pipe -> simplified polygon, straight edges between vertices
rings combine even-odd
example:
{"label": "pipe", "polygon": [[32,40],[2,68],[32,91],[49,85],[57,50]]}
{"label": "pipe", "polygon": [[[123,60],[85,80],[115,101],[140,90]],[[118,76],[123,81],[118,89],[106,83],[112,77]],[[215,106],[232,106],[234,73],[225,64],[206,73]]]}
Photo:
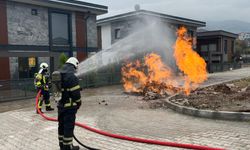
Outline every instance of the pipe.
{"label": "pipe", "polygon": [[[75,125],[76,125],[83,128],[96,133],[106,136],[118,139],[130,141],[141,143],[151,144],[165,146],[173,147],[190,149],[205,150],[226,150],[222,148],[216,148],[205,146],[189,144],[185,144],[173,142],[164,141],[148,139],[133,137],[126,136],[115,134],[114,134],[97,129],[90,127],[82,123],[76,122],[75,121]],[[47,116],[40,112],[40,111],[38,108],[38,100],[40,96],[41,92],[42,91],[39,91],[36,97],[36,108],[41,116],[47,120],[52,121],[57,121],[57,119],[56,118],[52,118]]]}

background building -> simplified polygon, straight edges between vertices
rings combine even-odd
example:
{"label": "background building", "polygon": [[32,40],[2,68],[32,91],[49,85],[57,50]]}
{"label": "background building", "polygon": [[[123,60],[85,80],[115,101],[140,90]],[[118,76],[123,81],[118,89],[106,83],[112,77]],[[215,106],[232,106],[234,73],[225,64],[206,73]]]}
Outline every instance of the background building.
{"label": "background building", "polygon": [[38,70],[38,67],[41,62],[47,62],[51,67],[51,71],[58,68],[59,64],[59,57],[62,52],[69,56],[76,56],[79,60],[83,60],[87,57],[88,53],[97,51],[97,35],[96,16],[107,13],[107,7],[100,5],[78,1],[66,0],[18,0],[0,0],[0,61],[1,67],[0,80],[28,78],[33,78],[34,73]]}
{"label": "background building", "polygon": [[249,41],[250,37],[250,33],[246,33],[242,32],[243,33],[240,33],[238,38],[240,39],[238,40],[247,40],[248,39]]}
{"label": "background building", "polygon": [[[197,51],[205,60],[207,64],[209,72],[214,72],[215,68],[213,67],[216,67],[221,64],[221,71],[229,69],[230,67],[234,68],[229,63],[233,63],[234,62],[235,48],[235,41],[238,35],[233,33],[228,32],[221,30],[217,30],[219,31],[210,31],[198,32],[197,35]],[[228,65],[227,69],[223,67],[223,63],[224,64],[228,62]]]}
{"label": "background building", "polygon": [[[145,25],[147,21],[158,19],[165,23],[166,23],[166,27],[168,27],[173,30],[173,34],[175,34],[176,30],[177,29],[181,26],[183,26],[187,27],[189,34],[195,39],[196,35],[196,31],[198,27],[203,27],[207,24],[205,22],[174,16],[172,16],[160,13],[145,10],[141,10],[137,7],[136,11],[131,12],[118,15],[101,19],[97,21],[98,27],[98,33],[100,38],[101,36],[101,43],[99,43],[99,47],[103,49],[109,48],[111,45],[129,35],[135,31],[133,30],[135,26],[141,26],[141,27],[145,26]],[[195,46],[195,42],[194,42],[194,48]]]}

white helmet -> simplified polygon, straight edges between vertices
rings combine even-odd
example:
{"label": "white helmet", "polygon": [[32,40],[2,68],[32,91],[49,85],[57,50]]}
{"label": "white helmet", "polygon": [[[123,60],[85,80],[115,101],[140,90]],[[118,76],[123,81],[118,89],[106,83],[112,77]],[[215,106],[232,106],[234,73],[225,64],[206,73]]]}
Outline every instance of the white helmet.
{"label": "white helmet", "polygon": [[78,68],[79,61],[74,57],[71,57],[65,62],[71,64],[75,66],[75,68]]}
{"label": "white helmet", "polygon": [[43,62],[43,63],[40,64],[40,68],[43,69],[48,69],[48,64]]}

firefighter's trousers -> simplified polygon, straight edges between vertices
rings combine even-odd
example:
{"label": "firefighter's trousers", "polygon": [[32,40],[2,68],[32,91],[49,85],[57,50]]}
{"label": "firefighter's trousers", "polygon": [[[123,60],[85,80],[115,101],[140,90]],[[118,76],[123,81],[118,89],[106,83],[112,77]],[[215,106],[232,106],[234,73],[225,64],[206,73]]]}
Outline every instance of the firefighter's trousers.
{"label": "firefighter's trousers", "polygon": [[59,145],[61,146],[63,145],[65,147],[69,146],[73,144],[73,135],[75,124],[76,115],[77,111],[77,108],[68,109],[60,108],[58,106],[58,123],[59,121],[58,130]]}
{"label": "firefighter's trousers", "polygon": [[43,103],[44,100],[45,104],[46,108],[51,107],[50,100],[50,95],[48,90],[46,90],[42,89],[41,92],[41,97],[39,99],[38,106],[41,110]]}

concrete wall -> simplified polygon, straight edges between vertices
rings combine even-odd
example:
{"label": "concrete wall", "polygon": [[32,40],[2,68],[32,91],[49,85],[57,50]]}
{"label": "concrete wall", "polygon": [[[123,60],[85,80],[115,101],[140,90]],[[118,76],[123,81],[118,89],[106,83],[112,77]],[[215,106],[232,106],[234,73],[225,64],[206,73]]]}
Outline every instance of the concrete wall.
{"label": "concrete wall", "polygon": [[[136,26],[142,26],[143,22],[142,24],[141,20],[125,20],[123,21],[111,23],[111,43],[113,44],[123,38],[127,36],[132,33],[134,28],[136,28]],[[120,29],[121,33],[121,38],[119,39],[115,39],[115,31],[116,29]]]}
{"label": "concrete wall", "polygon": [[101,27],[101,35],[102,45],[102,49],[106,49],[110,47],[111,45],[111,26],[112,25],[108,24]]}
{"label": "concrete wall", "polygon": [[[26,45],[49,45],[48,26],[48,9],[46,8],[36,6],[17,3],[12,2],[8,2],[7,5],[7,12],[8,32],[8,36],[9,44]],[[38,14],[36,15],[32,15],[31,12],[32,9],[37,9]]]}

